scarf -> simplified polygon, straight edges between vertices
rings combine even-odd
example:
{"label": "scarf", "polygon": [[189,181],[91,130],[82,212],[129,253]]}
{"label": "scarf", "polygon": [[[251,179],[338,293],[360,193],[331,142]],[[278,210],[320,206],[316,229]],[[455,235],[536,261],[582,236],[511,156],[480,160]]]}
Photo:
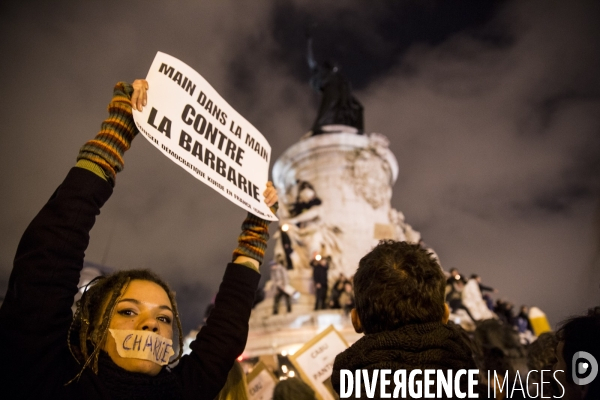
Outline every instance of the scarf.
{"label": "scarf", "polygon": [[98,377],[103,383],[105,388],[110,395],[114,399],[132,400],[137,399],[182,399],[182,391],[177,378],[169,369],[163,367],[158,375],[152,376],[141,373],[130,372],[123,369],[115,364],[107,353],[101,351],[99,357],[99,369]]}

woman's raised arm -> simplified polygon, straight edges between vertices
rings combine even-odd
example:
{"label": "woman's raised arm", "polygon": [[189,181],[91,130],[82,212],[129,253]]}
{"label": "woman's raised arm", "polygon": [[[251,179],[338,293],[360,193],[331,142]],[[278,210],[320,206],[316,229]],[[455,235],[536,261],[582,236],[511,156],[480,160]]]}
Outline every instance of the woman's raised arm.
{"label": "woman's raised arm", "polygon": [[[0,351],[5,361],[0,369],[0,375],[14,387],[31,388],[31,382],[36,382],[36,389],[48,396],[56,385],[64,385],[72,371],[70,366],[75,362],[68,351],[67,336],[73,315],[71,310],[89,240],[89,233],[102,206],[111,195],[116,173],[123,169],[123,154],[137,133],[131,112],[130,95],[135,92],[132,86],[121,82],[115,86],[112,100],[109,105],[109,116],[102,124],[100,132],[83,146],[78,156],[77,166],[72,168],[63,182],[26,229],[19,243],[6,295],[0,311]],[[145,99],[140,90],[139,98]]]}

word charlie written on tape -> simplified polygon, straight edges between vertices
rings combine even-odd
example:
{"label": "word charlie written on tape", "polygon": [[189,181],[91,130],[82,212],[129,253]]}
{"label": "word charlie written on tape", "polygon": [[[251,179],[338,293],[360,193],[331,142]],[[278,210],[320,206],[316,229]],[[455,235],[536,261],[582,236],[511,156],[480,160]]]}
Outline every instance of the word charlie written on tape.
{"label": "word charlie written on tape", "polygon": [[181,61],[162,52],[158,52],[146,77],[149,85],[148,100],[143,112],[133,111],[136,126],[147,139],[166,156],[201,181],[240,207],[264,219],[273,221],[278,220],[264,202],[263,192],[268,178],[271,148],[264,136],[225,101],[200,74]]}
{"label": "word charlie written on tape", "polygon": [[151,361],[162,366],[168,364],[169,360],[174,354],[172,340],[161,336],[151,331],[143,330],[127,330],[109,329],[110,332],[114,339],[119,356],[126,358],[133,358]]}

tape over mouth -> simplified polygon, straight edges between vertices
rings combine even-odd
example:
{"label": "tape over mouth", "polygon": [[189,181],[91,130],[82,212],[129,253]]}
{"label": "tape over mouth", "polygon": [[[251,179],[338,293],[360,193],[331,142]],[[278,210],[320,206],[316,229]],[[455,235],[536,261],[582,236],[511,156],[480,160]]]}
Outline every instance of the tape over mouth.
{"label": "tape over mouth", "polygon": [[123,358],[129,358],[145,360],[153,362],[159,365],[167,365],[170,359],[174,354],[174,350],[172,344],[172,340],[164,337],[152,331],[138,330],[129,330],[109,329],[109,330],[115,341],[118,354]]}

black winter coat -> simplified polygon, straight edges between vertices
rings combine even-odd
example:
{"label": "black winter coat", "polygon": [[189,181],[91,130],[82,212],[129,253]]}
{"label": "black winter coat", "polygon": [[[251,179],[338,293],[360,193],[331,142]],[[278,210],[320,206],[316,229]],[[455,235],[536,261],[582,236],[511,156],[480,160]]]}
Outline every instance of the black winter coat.
{"label": "black winter coat", "polygon": [[[87,369],[78,381],[65,386],[81,369],[68,350],[67,335],[72,319],[71,307],[76,293],[90,231],[101,208],[113,191],[109,184],[88,170],[74,167],[48,202],[29,225],[20,241],[9,282],[9,287],[0,311],[0,354],[3,359],[0,363],[0,398],[103,399],[112,398],[103,377],[101,364],[99,376]],[[183,357],[172,371],[185,399],[213,399],[222,387],[235,359],[242,353],[247,339],[249,318],[260,275],[248,267],[231,263],[227,267],[215,303],[215,307],[205,326],[191,345],[192,353]],[[125,375],[131,373],[121,370]]]}

